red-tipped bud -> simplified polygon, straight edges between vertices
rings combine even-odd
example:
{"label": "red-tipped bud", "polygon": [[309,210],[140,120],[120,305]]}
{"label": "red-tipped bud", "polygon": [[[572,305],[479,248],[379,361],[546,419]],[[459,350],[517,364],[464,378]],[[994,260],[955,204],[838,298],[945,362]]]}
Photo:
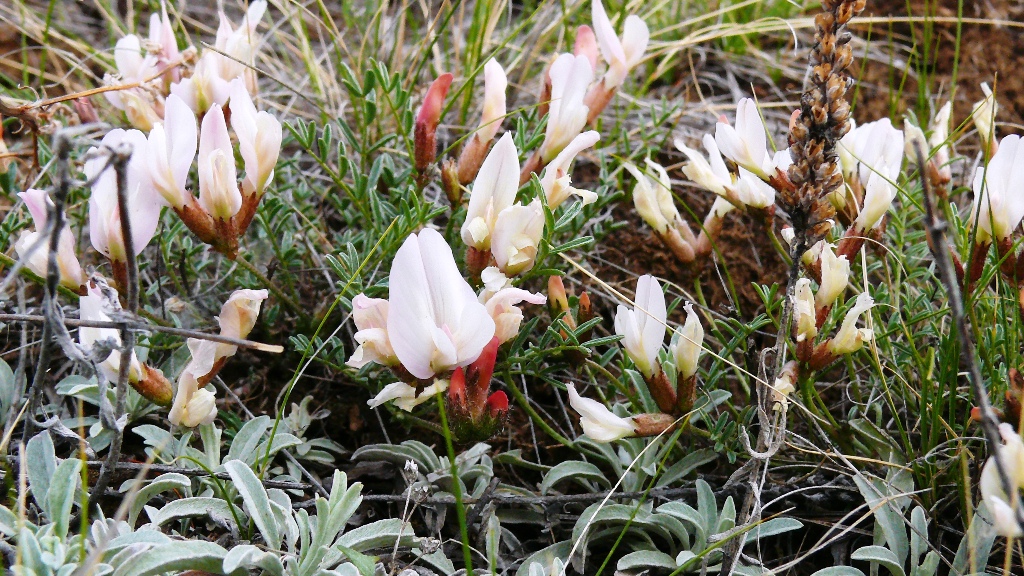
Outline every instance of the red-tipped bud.
{"label": "red-tipped bud", "polygon": [[424,172],[436,159],[436,129],[440,119],[445,98],[453,79],[452,73],[445,73],[438,77],[431,85],[426,95],[416,118],[414,132],[415,166],[418,172]]}
{"label": "red-tipped bud", "polygon": [[548,281],[548,301],[551,305],[554,313],[565,312],[569,312],[569,307],[566,290],[563,282],[561,276],[551,275]]}
{"label": "red-tipped bud", "polygon": [[468,380],[473,389],[470,393],[474,411],[478,411],[484,403],[486,396],[489,391],[500,341],[495,336],[483,349],[480,355],[468,368]]}
{"label": "red-tipped bud", "polygon": [[486,406],[489,413],[492,417],[497,419],[503,417],[509,408],[509,402],[506,394],[502,391],[497,391],[489,396],[486,401]]}
{"label": "red-tipped bud", "polygon": [[596,37],[594,32],[588,25],[582,25],[577,28],[577,33],[574,48],[574,54],[577,56],[585,56],[590,62],[592,70],[596,70],[598,62],[599,50]]}
{"label": "red-tipped bud", "polygon": [[449,401],[452,405],[460,407],[465,407],[467,401],[466,397],[467,393],[466,389],[465,374],[462,367],[457,367],[451,377],[447,393]]}

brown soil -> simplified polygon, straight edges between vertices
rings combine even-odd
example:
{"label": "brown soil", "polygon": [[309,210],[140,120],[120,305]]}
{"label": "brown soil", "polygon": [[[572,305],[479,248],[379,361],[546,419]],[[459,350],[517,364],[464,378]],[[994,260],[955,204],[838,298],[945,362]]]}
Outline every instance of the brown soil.
{"label": "brown soil", "polygon": [[[934,23],[925,62],[912,62],[913,76],[909,76],[901,94],[892,92],[890,86],[899,86],[900,77],[896,71],[895,83],[891,81],[893,72],[889,62],[868,62],[861,82],[858,101],[855,105],[856,119],[867,121],[887,116],[892,112],[896,117],[916,104],[919,87],[917,76],[922,71],[927,73],[929,94],[939,106],[948,100],[954,84],[953,71],[957,68],[955,89],[953,123],[960,124],[970,115],[974,103],[984,98],[979,84],[986,82],[995,89],[1000,107],[997,120],[1001,124],[1021,124],[1024,120],[1024,78],[1017,69],[1024,51],[1024,28],[996,23],[962,23],[959,47],[959,63],[957,67],[957,0],[942,0],[938,3],[913,0],[908,11],[908,3],[903,0],[870,1],[864,15],[920,18],[929,15],[939,18],[950,18],[951,22]],[[964,2],[962,17],[967,18],[1018,23],[1024,20],[1024,4],[1005,0],[990,0],[983,2]],[[871,34],[875,48],[898,43],[905,46],[913,42],[924,44],[925,23],[895,23],[881,30],[876,27]],[[862,26],[855,31],[860,37],[867,37],[869,31]]]}

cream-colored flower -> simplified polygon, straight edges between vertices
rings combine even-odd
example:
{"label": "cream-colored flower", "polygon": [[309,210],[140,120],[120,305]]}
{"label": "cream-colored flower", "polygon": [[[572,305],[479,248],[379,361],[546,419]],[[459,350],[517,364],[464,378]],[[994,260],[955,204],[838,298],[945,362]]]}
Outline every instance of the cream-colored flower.
{"label": "cream-colored flower", "polygon": [[802,278],[797,281],[795,288],[795,292],[792,298],[794,307],[793,311],[795,322],[797,329],[797,341],[812,340],[817,335],[816,312],[813,294],[810,285],[810,279]]}
{"label": "cream-colored flower", "polygon": [[838,355],[849,354],[858,350],[868,341],[873,338],[873,330],[869,328],[857,328],[857,323],[861,315],[873,308],[874,302],[870,295],[865,292],[859,295],[854,305],[846,315],[838,332],[829,342],[829,350],[834,354]]}
{"label": "cream-colored flower", "polygon": [[819,259],[821,270],[821,282],[815,297],[815,301],[818,307],[830,306],[845,292],[848,284],[850,272],[850,264],[846,256],[837,256],[834,251],[834,245],[826,244],[821,251]]}
{"label": "cream-colored flower", "polygon": [[581,417],[580,422],[585,434],[595,441],[602,443],[612,442],[635,434],[635,426],[633,418],[623,418],[615,415],[602,403],[579,395],[572,383],[567,385],[571,407],[579,413]]}
{"label": "cream-colored flower", "polygon": [[678,337],[672,348],[672,354],[675,359],[680,379],[686,379],[696,374],[701,353],[705,333],[699,318],[693,309],[693,304],[688,302],[685,306],[687,315],[684,324],[678,331]]}

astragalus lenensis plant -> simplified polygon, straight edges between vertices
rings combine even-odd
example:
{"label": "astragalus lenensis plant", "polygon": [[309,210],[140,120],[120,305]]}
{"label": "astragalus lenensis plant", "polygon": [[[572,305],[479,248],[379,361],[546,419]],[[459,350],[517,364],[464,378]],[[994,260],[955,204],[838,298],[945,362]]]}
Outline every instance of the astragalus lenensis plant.
{"label": "astragalus lenensis plant", "polygon": [[[1016,170],[1023,154],[1004,87],[921,86],[915,111],[904,114],[897,86],[885,107],[869,99],[883,50],[879,20],[857,20],[865,0],[828,0],[808,19],[771,2],[724,5],[583,0],[560,3],[127,3],[83,12],[113,32],[106,51],[89,46],[64,21],[64,10],[0,6],[0,20],[16,22],[25,47],[16,79],[0,57],[0,78],[18,99],[1,96],[0,198],[0,316],[6,344],[0,353],[0,553],[13,573],[142,576],[167,573],[307,575],[562,574],[967,574],[1019,572],[1021,449],[1021,195]],[[927,34],[913,54],[890,32],[895,71],[908,55],[932,53]],[[979,421],[990,445],[986,454],[973,427]],[[927,84],[932,69],[905,76]]]}

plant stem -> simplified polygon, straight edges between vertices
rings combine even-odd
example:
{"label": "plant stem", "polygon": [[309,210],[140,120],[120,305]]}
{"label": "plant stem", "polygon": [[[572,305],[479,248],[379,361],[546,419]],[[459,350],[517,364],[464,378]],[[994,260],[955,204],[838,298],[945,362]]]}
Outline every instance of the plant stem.
{"label": "plant stem", "polygon": [[288,308],[293,312],[302,318],[304,322],[309,322],[309,317],[301,306],[285,293],[264,274],[260,270],[243,258],[241,257],[234,261],[238,265],[258,278],[264,286],[272,293]]}
{"label": "plant stem", "polygon": [[506,385],[519,405],[525,410],[531,418],[537,424],[550,436],[562,445],[570,448],[574,446],[574,442],[555,431],[535,409],[530,404],[521,391],[513,384],[509,373],[506,369],[503,376]]}
{"label": "plant stem", "polygon": [[456,502],[456,507],[460,530],[462,547],[465,565],[466,576],[473,576],[472,557],[470,548],[465,506],[462,499],[462,492],[455,453],[447,418],[443,396],[438,390],[436,397],[449,460],[452,479],[453,490]]}

